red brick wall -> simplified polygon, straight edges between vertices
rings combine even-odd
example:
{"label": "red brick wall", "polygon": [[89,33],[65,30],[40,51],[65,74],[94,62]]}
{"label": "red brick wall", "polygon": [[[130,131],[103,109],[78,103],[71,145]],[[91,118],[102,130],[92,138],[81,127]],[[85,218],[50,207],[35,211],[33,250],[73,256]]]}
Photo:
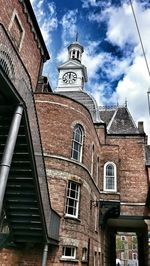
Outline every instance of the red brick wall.
{"label": "red brick wall", "polygon": [[[55,264],[53,265],[59,265],[64,264],[60,260],[62,253],[62,248],[63,244],[66,239],[74,239],[78,241],[77,258],[79,261],[78,265],[80,265],[82,257],[82,249],[85,244],[88,245],[88,239],[91,238],[90,255],[90,265],[93,265],[93,256],[96,249],[97,253],[100,247],[99,226],[98,228],[98,232],[95,232],[95,200],[99,198],[99,192],[90,174],[91,169],[92,147],[94,143],[94,178],[96,174],[97,155],[99,155],[100,148],[98,138],[90,114],[85,107],[68,98],[56,95],[39,95],[41,94],[35,96],[40,128],[43,147],[45,156],[45,160],[52,207],[61,215],[60,238],[60,246],[58,254],[60,254],[54,258]],[[81,186],[81,193],[79,215],[79,220],[67,218],[65,216],[65,208],[67,185],[69,179],[79,182]],[[71,159],[71,147],[72,143],[73,129],[77,122],[83,126],[85,133],[83,155],[83,165],[75,162]],[[68,266],[72,265],[72,263],[67,262]]]}
{"label": "red brick wall", "polygon": [[[41,55],[40,50],[37,46],[37,42],[35,41],[33,33],[31,31],[31,27],[27,20],[27,16],[23,11],[22,4],[17,0],[1,0],[0,21],[4,26],[6,30],[8,30],[13,13],[14,9],[16,9],[20,20],[25,31],[25,35],[23,41],[21,50],[19,52],[21,58],[31,78],[32,86],[34,90],[36,86],[38,78],[41,61]],[[8,32],[11,37],[11,32],[8,31]]]}
{"label": "red brick wall", "polygon": [[[118,169],[117,173],[118,181],[118,190],[120,193],[120,198],[121,202],[126,203],[137,203],[135,204],[141,203],[145,203],[148,190],[147,175],[145,165],[144,137],[113,137],[107,138],[107,144],[112,145],[118,145]],[[143,215],[145,207],[143,206],[132,206],[126,205],[128,206],[122,206],[122,214],[129,215]]]}
{"label": "red brick wall", "polygon": [[96,168],[97,156],[99,153],[100,148],[98,139],[90,114],[86,108],[72,100],[67,98],[55,95],[43,95],[37,94],[35,97],[39,121],[43,147],[45,153],[46,152],[55,155],[59,155],[65,157],[69,159],[71,158],[71,148],[73,133],[73,129],[76,123],[80,123],[84,128],[85,135],[84,139],[83,158],[83,163],[87,168],[90,173],[91,169],[92,147],[94,143],[94,172],[93,176],[96,177]]}
{"label": "red brick wall", "polygon": [[43,247],[36,247],[30,246],[32,247],[26,247],[22,248],[22,247],[15,249],[3,249],[0,253],[0,266],[37,266],[41,266],[42,259]]}

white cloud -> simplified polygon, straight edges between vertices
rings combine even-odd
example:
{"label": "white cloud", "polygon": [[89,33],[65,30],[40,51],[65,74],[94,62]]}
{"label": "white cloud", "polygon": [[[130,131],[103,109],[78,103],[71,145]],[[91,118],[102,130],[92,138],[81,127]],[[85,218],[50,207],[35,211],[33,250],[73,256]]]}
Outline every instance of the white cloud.
{"label": "white cloud", "polygon": [[55,3],[54,2],[46,3],[45,0],[39,0],[41,1],[36,0],[32,0],[31,3],[33,7],[39,25],[44,39],[47,45],[49,45],[50,44],[52,40],[51,37],[51,33],[56,29],[58,25],[58,21],[57,16]]}
{"label": "white cloud", "polygon": [[61,49],[60,53],[58,53],[57,58],[58,63],[65,63],[63,62],[67,61],[68,57],[68,51],[66,46],[65,48]]}
{"label": "white cloud", "polygon": [[106,3],[106,1],[96,0],[81,0],[82,4],[83,9],[84,8],[97,7],[99,7],[104,8],[105,6],[105,8],[111,5],[111,1],[108,0]]}
{"label": "white cloud", "polygon": [[[125,44],[133,45],[132,60],[132,64],[129,64],[130,60],[127,56],[121,63],[121,61],[116,64],[115,71],[113,69],[109,69],[110,73],[110,76],[116,75],[120,71],[120,67],[122,67],[122,72],[124,72],[124,78],[119,82],[115,92],[112,96],[111,101],[116,101],[118,97],[118,99],[120,104],[124,103],[127,97],[128,106],[133,116],[136,121],[143,119],[146,123],[145,127],[146,131],[150,134],[149,118],[148,109],[147,93],[150,82],[150,77],[147,70],[138,35],[130,5],[124,4],[123,3],[122,7],[116,8],[112,7],[104,11],[107,15],[108,23],[107,39],[111,43],[116,45],[123,49],[125,48]],[[134,1],[134,8],[140,30],[145,51],[148,62],[150,62],[150,49],[148,37],[149,36],[150,20],[150,9],[144,9],[142,4]]]}
{"label": "white cloud", "polygon": [[99,40],[98,42],[94,41],[89,41],[86,47],[85,46],[85,51],[83,55],[83,59],[82,62],[87,68],[88,75],[89,81],[94,78],[95,81],[98,77],[98,71],[102,66],[104,62],[104,58],[106,58],[106,55],[107,54],[99,52],[101,53],[96,52],[99,45]]}
{"label": "white cloud", "polygon": [[[150,128],[148,108],[147,92],[150,85],[150,77],[147,70],[141,46],[133,15],[131,7],[129,3],[124,1],[121,7],[116,7],[112,5],[106,8],[100,13],[96,12],[96,13],[90,11],[88,19],[95,22],[99,24],[103,21],[107,24],[107,28],[106,37],[108,42],[113,45],[118,46],[121,51],[126,53],[125,54],[124,58],[119,59],[108,54],[104,58],[102,66],[105,73],[110,81],[116,79],[120,75],[124,74],[124,78],[119,82],[115,92],[110,96],[112,97],[106,99],[104,96],[104,91],[110,95],[109,83],[105,84],[100,89],[96,89],[96,93],[93,92],[93,96],[94,94],[99,103],[101,102],[100,95],[104,104],[107,99],[107,103],[115,103],[124,104],[126,99],[128,103],[128,107],[136,122],[142,120],[146,123],[145,125],[145,129],[148,134],[150,134]],[[149,43],[150,15],[150,6],[145,7],[147,2],[132,1],[137,20],[141,35],[146,55],[147,61],[150,62],[150,47]],[[128,54],[127,47],[131,48]],[[90,3],[92,1],[88,1],[86,8]]]}
{"label": "white cloud", "polygon": [[76,9],[74,10],[68,10],[62,18],[61,22],[62,28],[62,40],[64,45],[67,45],[70,41],[70,39],[74,39],[74,41],[76,36],[77,30],[77,18],[78,10]]}
{"label": "white cloud", "polygon": [[104,104],[104,99],[105,101],[104,96],[104,90],[105,86],[102,84],[97,83],[94,81],[95,82],[89,81],[88,84],[89,82],[88,86],[92,89],[90,89],[90,93],[93,95],[97,102],[99,106],[105,105]]}

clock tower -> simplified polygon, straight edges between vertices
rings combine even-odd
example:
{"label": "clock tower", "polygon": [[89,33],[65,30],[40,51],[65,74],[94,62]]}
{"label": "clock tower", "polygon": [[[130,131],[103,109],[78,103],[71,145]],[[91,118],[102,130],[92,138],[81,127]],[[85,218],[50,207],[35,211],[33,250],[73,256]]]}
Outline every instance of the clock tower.
{"label": "clock tower", "polygon": [[84,51],[83,45],[82,47],[79,43],[80,42],[74,42],[68,46],[68,60],[63,64],[58,67],[59,75],[58,80],[58,84],[56,90],[56,92],[63,91],[82,91],[84,87],[84,83],[87,82],[87,70],[85,66],[81,63],[82,58],[82,54]]}

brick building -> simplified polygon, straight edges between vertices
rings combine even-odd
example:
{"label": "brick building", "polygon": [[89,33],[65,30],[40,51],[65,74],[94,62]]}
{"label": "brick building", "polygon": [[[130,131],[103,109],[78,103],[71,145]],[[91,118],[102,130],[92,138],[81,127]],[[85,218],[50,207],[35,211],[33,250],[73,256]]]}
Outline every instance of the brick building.
{"label": "brick building", "polygon": [[[0,170],[0,189],[1,201],[0,214],[1,218],[0,227],[0,244],[1,248],[0,259],[0,265],[34,265],[41,264],[42,258],[45,260],[45,251],[49,246],[58,245],[59,217],[51,207],[42,150],[41,142],[33,93],[37,87],[39,77],[43,63],[50,58],[44,42],[29,1],[20,1],[16,0],[4,1],[2,0],[0,14],[0,159],[1,163]],[[45,90],[49,86],[45,83]]]}
{"label": "brick building", "polygon": [[[149,209],[150,200],[149,193],[149,181],[150,151],[144,131],[142,121],[136,126],[129,112],[127,106],[107,108],[99,108],[95,100],[83,88],[89,77],[86,68],[82,63],[82,55],[84,48],[77,42],[71,44],[68,48],[68,61],[58,67],[59,72],[58,85],[54,94],[51,90],[46,78],[41,76],[43,63],[50,58],[46,48],[29,1],[25,0],[11,0],[9,1],[2,1],[0,15],[0,80],[1,84],[0,93],[0,112],[2,132],[0,138],[1,172],[6,164],[10,164],[9,170],[6,176],[7,182],[2,182],[1,195],[5,191],[3,208],[1,216],[1,238],[0,265],[51,265],[55,266],[62,265],[87,265],[92,266],[116,264],[116,232],[133,232],[137,235],[139,266],[150,265],[148,245],[149,220],[150,216]],[[9,133],[9,124],[13,124],[18,112],[22,117],[21,122],[17,122],[18,130],[12,138],[16,138],[15,149],[12,149],[9,161],[4,163],[5,154],[10,154],[10,149],[7,149],[12,129]],[[19,110],[14,111],[18,105]]]}
{"label": "brick building", "polygon": [[121,232],[117,234],[116,239],[116,255],[117,259],[120,263],[122,265],[128,265],[128,264],[132,266],[138,266],[138,247],[137,238],[135,234],[130,232],[126,233],[123,233]]}

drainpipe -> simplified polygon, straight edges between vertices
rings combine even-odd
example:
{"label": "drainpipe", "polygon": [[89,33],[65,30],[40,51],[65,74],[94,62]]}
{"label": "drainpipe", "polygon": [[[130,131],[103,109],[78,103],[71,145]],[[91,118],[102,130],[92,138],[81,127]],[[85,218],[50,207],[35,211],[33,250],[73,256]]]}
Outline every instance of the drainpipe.
{"label": "drainpipe", "polygon": [[48,249],[48,244],[45,244],[43,252],[42,262],[42,266],[46,266],[47,261]]}
{"label": "drainpipe", "polygon": [[2,210],[4,197],[9,173],[13,155],[16,142],[20,125],[23,111],[23,107],[21,105],[17,106],[17,107],[12,120],[8,135],[2,158],[2,160],[0,166],[0,198],[1,196],[0,205],[0,218],[1,216]]}

